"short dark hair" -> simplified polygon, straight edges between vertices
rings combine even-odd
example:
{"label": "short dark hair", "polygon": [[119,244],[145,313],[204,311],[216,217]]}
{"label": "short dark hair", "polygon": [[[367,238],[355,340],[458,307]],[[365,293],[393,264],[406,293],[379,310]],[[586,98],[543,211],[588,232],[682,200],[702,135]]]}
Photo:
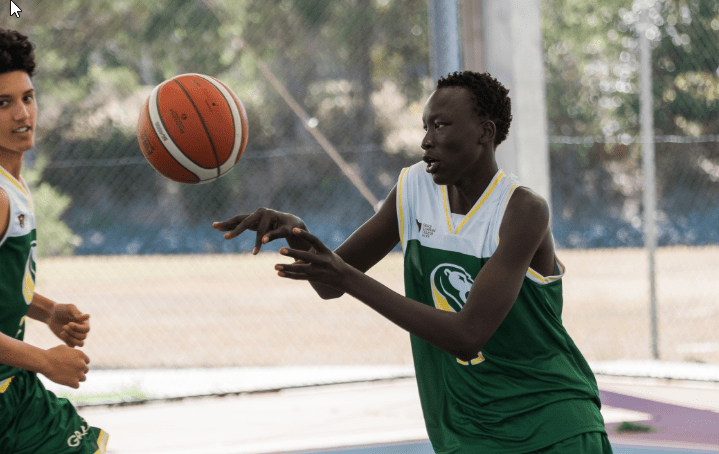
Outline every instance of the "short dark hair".
{"label": "short dark hair", "polygon": [[35,65],[34,46],[29,40],[27,36],[17,31],[4,29],[0,28],[0,74],[19,70],[24,71],[30,76],[34,75],[36,64]]}
{"label": "short dark hair", "polygon": [[471,91],[475,99],[475,110],[479,116],[486,116],[496,124],[495,147],[506,139],[512,119],[511,108],[511,101],[508,96],[509,90],[488,73],[480,73],[469,71],[462,72],[455,72],[439,79],[437,85],[437,89],[448,87],[462,87]]}

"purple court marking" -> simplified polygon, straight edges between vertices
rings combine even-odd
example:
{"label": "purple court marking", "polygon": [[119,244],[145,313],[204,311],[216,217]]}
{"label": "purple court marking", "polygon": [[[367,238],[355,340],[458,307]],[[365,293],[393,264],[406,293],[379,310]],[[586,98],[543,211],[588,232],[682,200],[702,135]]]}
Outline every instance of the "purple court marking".
{"label": "purple court marking", "polygon": [[[654,442],[692,443],[700,445],[704,444],[714,446],[719,446],[719,413],[682,406],[664,403],[617,393],[600,390],[600,398],[603,405],[636,411],[651,414],[653,419],[641,422],[653,427],[655,432],[633,435],[632,438],[638,442],[642,440]],[[612,436],[617,424],[607,424],[607,432]],[[715,450],[705,452],[719,452],[719,448]],[[618,439],[614,442],[622,443]]]}

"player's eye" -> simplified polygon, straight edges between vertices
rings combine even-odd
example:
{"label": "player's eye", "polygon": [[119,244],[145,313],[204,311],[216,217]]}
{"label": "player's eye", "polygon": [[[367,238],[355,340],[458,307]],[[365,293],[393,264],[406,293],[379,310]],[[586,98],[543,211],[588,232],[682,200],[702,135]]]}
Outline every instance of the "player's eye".
{"label": "player's eye", "polygon": [[1,101],[0,102],[0,107],[6,107],[8,105],[8,101],[7,100],[3,100]]}

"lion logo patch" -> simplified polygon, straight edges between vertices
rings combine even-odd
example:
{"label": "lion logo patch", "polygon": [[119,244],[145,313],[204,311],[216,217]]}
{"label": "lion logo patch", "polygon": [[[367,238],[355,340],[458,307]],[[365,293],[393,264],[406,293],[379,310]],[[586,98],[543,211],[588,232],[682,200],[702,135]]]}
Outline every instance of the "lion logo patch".
{"label": "lion logo patch", "polygon": [[460,266],[445,263],[437,266],[432,272],[430,277],[432,294],[435,306],[439,309],[454,312],[459,312],[466,302],[473,283],[474,282],[470,274]]}

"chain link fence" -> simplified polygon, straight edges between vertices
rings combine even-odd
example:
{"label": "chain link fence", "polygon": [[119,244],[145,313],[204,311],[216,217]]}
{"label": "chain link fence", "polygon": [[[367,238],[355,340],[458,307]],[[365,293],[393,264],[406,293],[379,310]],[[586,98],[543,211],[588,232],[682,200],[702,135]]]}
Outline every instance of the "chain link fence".
{"label": "chain link fence", "polygon": [[[430,79],[426,2],[402,0],[342,1],[316,0],[166,0],[147,3],[138,0],[44,2],[41,8],[24,8],[22,28],[37,46],[38,72],[34,79],[40,109],[37,147],[27,155],[26,174],[32,183],[40,221],[38,291],[60,302],[71,302],[92,315],[93,331],[85,349],[97,368],[260,366],[351,364],[411,364],[408,335],[349,297],[322,302],[306,284],[277,280],[271,266],[283,259],[274,253],[249,255],[255,240],[251,233],[226,242],[210,223],[265,206],[298,214],[327,245],[334,248],[375,211],[305,127],[309,123],[325,136],[378,200],[384,199],[402,168],[421,159],[421,110],[434,85]],[[608,1],[592,6],[578,0],[545,0],[542,5],[551,163],[553,227],[561,259],[566,263],[564,323],[589,360],[645,359],[650,357],[647,266],[642,233],[643,223],[637,25],[641,9],[650,5],[654,107],[659,214],[657,264],[661,359],[719,363],[719,281],[715,276],[719,261],[719,9],[711,0]],[[246,152],[233,172],[208,185],[181,185],[161,177],[144,161],[134,133],[139,109],[155,84],[187,71],[212,75],[226,82],[246,104],[251,132]],[[369,273],[399,292],[403,292],[401,253],[397,250]],[[47,331],[31,323],[26,340],[42,346],[56,343]],[[289,107],[288,99],[296,101],[308,118]],[[270,82],[273,76],[287,92],[283,94]],[[275,251],[283,244],[264,245],[263,250]]]}

